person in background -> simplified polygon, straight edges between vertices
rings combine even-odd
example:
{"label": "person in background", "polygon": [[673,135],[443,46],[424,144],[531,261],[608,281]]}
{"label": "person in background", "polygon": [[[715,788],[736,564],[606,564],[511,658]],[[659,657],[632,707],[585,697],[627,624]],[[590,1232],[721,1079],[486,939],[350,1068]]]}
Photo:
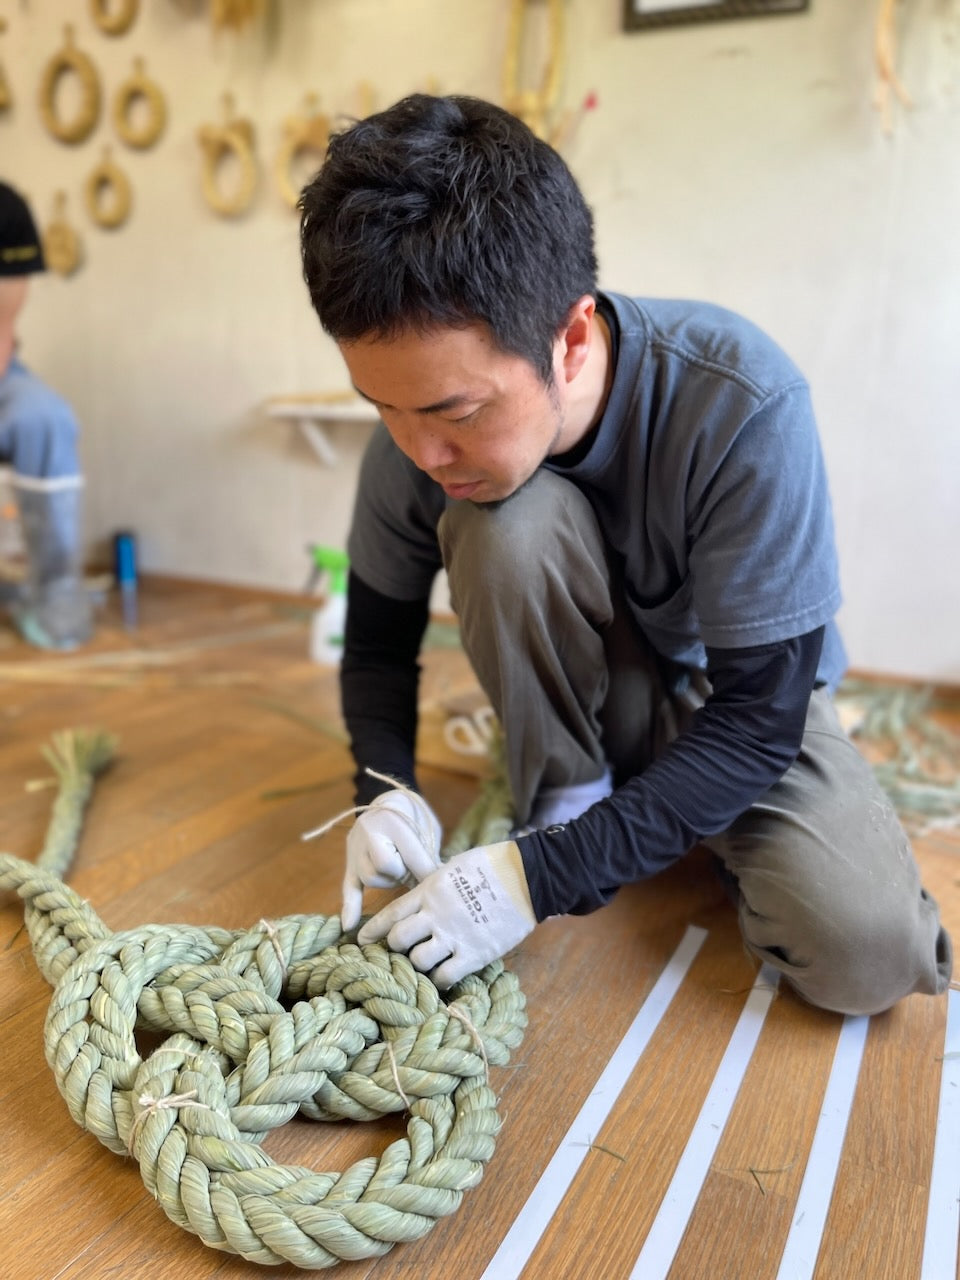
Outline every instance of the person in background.
{"label": "person in background", "polygon": [[[662,871],[700,841],[712,850],[735,899],[744,943],[814,1005],[851,1014],[880,1012],[911,992],[942,993],[950,980],[953,950],[891,804],[839,724],[831,697],[846,658],[835,620],[840,596],[830,499],[808,385],[790,358],[752,323],[713,304],[626,296],[597,289],[592,214],[562,158],[509,113],[474,98],[415,95],[333,137],[325,163],[301,196],[302,268],[319,321],[337,343],[354,385],[382,417],[364,458],[348,545],[351,567],[341,688],[363,810],[348,835],[342,923],[358,924],[365,886],[415,884],[360,928],[360,943],[384,939],[443,987],[505,954],[547,917],[602,908],[620,886]],[[512,838],[439,861],[439,823],[415,788],[417,661],[434,574],[445,567],[465,650],[502,725],[518,830]]]}
{"label": "person in background", "polygon": [[11,615],[26,642],[45,649],[71,649],[86,642],[92,634],[92,605],[82,580],[81,515],[82,477],[77,449],[78,427],[70,406],[21,362],[17,355],[16,324],[26,301],[31,276],[45,269],[42,247],[29,206],[14,188],[0,181],[0,462],[12,466],[12,480],[27,556],[27,578],[11,607]]}

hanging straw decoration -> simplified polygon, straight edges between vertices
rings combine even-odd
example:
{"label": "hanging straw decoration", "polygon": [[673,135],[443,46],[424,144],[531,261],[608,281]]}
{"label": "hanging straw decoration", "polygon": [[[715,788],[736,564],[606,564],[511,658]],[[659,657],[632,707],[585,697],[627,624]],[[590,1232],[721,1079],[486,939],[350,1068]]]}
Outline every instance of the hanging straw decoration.
{"label": "hanging straw decoration", "polygon": [[883,131],[888,137],[893,135],[893,98],[897,100],[903,108],[910,109],[913,105],[911,97],[897,74],[896,65],[896,32],[895,11],[898,0],[881,0],[875,30],[875,53],[878,81],[874,99],[874,106],[880,112]]}

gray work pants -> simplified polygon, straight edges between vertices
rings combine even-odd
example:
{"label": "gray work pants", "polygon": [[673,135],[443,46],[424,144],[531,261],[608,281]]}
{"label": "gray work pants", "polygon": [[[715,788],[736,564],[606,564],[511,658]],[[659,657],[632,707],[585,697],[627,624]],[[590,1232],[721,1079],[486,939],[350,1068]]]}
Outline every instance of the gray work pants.
{"label": "gray work pants", "polygon": [[[440,543],[465,650],[505,730],[508,769],[520,823],[526,819],[539,789],[590,782],[610,764],[617,782],[642,771],[690,717],[690,707],[667,691],[652,651],[630,621],[594,515],[586,499],[571,483],[543,470],[499,509],[478,508],[467,502],[452,504],[439,522]],[[811,698],[800,755],[784,776],[724,832],[704,839],[736,880],[740,930],[750,951],[779,970],[804,999],[820,1007],[854,1014],[879,1012],[912,992],[939,994],[949,985],[953,952],[935,902],[922,887],[909,842],[872,770],[842,730],[828,692],[821,688]]]}

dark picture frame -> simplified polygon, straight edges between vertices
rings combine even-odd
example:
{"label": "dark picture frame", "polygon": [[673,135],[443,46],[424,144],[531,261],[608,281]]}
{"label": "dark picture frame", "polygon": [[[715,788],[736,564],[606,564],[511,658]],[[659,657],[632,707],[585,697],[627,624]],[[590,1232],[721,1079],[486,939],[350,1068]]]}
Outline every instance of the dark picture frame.
{"label": "dark picture frame", "polygon": [[624,29],[628,31],[644,30],[674,25],[744,17],[745,18],[802,12],[809,8],[810,0],[700,0],[696,3],[686,3],[682,0],[624,0]]}

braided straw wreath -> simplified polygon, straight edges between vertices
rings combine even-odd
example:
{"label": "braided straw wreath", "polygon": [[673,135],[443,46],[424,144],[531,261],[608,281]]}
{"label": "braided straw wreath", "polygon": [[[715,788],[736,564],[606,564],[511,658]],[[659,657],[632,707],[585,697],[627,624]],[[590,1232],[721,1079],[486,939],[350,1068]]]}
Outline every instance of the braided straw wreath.
{"label": "braided straw wreath", "polygon": [[139,0],[90,0],[91,17],[96,25],[104,34],[115,36],[124,34],[134,22],[138,12]]}
{"label": "braided straw wreath", "polygon": [[[73,27],[69,24],[64,27],[65,47],[49,59],[42,76],[39,93],[39,109],[44,125],[54,138],[66,144],[75,145],[82,143],[93,131],[99,119],[101,100],[100,80],[92,59],[75,45]],[[83,99],[73,121],[62,121],[56,113],[56,93],[60,77],[71,72],[78,76]]]}
{"label": "braided straw wreath", "polygon": [[292,115],[284,121],[283,136],[274,165],[275,179],[281,195],[292,210],[297,208],[301,192],[291,173],[292,163],[308,155],[313,155],[315,162],[315,168],[319,168],[327,150],[331,128],[330,118],[319,111],[319,102],[315,94],[308,94],[303,114]]}
{"label": "braided straw wreath", "polygon": [[102,159],[89,174],[84,187],[84,193],[88,214],[97,225],[105,229],[116,229],[126,221],[130,213],[132,202],[132,189],[129,181],[123,171],[111,158],[110,147],[104,147]]}
{"label": "braided straw wreath", "polygon": [[[0,65],[0,112],[9,109],[13,103],[13,97],[2,65]],[[0,16],[0,36],[6,31],[7,27],[6,21]]]}
{"label": "braided straw wreath", "polygon": [[[133,148],[146,149],[154,145],[164,131],[167,116],[165,98],[159,86],[145,73],[145,64],[141,58],[135,58],[133,71],[117,90],[113,104],[113,122],[117,133],[124,143]],[[147,117],[139,126],[131,119],[130,108],[138,97],[146,103]]]}
{"label": "braided straw wreath", "polygon": [[[105,735],[61,734],[45,753],[60,777],[60,792],[38,864],[0,854],[0,888],[14,889],[25,901],[25,918],[39,968],[54,990],[45,1025],[46,1057],[73,1119],[113,1151],[135,1158],[146,1186],[170,1219],[214,1247],[262,1264],[288,1263],[315,1269],[387,1253],[395,1243],[421,1238],[480,1181],[500,1127],[487,1066],[505,1064],[522,1038],[526,1019],[518,981],[497,962],[459,984],[444,996],[404,958],[377,945],[360,948],[342,931],[338,916],[291,916],[242,931],[152,924],[114,934],[59,875],[71,858],[94,777],[109,761],[114,745]],[[277,1164],[260,1146],[263,1136],[299,1112],[316,1120],[366,1119],[407,1109],[407,1135],[339,1174]],[[137,1028],[168,1034],[159,1047],[143,1059],[134,1040]]]}
{"label": "braided straw wreath", "polygon": [[67,193],[61,190],[56,192],[54,199],[54,215],[43,231],[43,249],[45,261],[49,269],[63,276],[69,276],[78,269],[82,260],[82,248],[79,235],[67,220]]}
{"label": "braided straw wreath", "polygon": [[[259,177],[254,151],[254,129],[251,121],[233,116],[233,98],[228,94],[224,96],[225,123],[221,126],[210,124],[201,126],[197,134],[201,152],[201,181],[204,197],[211,208],[222,217],[238,217],[247,210],[255,194]],[[231,194],[221,191],[217,184],[220,165],[229,156],[233,156],[239,171],[239,182],[236,190]]]}

